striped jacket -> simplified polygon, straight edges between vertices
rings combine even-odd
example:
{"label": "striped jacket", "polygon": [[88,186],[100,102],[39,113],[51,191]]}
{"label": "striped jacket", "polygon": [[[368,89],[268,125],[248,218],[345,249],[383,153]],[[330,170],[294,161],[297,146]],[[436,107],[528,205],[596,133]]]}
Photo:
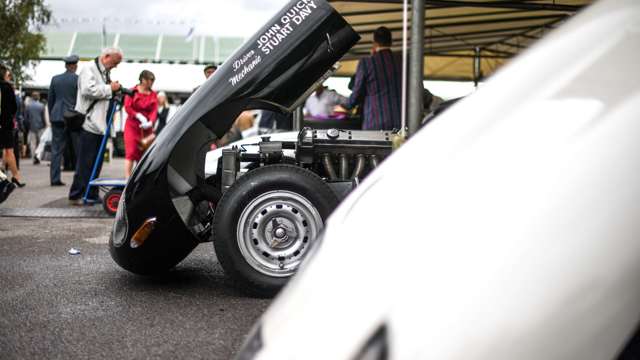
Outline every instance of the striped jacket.
{"label": "striped jacket", "polygon": [[352,108],[360,103],[363,107],[363,130],[382,130],[401,129],[401,99],[402,77],[402,58],[400,54],[394,53],[387,49],[383,49],[368,57],[360,60],[355,76],[354,86],[347,107]]}

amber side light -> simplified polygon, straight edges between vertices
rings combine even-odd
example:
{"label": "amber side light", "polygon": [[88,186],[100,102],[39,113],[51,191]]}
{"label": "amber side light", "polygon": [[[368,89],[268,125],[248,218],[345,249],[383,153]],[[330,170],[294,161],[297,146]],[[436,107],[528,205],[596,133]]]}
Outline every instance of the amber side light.
{"label": "amber side light", "polygon": [[137,248],[143,245],[154,229],[155,229],[157,221],[155,217],[148,219],[140,226],[131,239],[130,244],[131,248]]}

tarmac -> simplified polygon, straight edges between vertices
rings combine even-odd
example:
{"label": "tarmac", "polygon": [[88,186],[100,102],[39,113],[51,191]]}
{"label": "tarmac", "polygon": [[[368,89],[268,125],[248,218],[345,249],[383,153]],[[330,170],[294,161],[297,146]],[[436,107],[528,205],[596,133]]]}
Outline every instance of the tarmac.
{"label": "tarmac", "polygon": [[[237,291],[224,274],[215,256],[211,242],[202,244],[184,261],[166,275],[158,278],[137,276],[118,267],[111,258],[106,247],[112,222],[110,218],[58,218],[0,217],[0,359],[73,359],[80,358],[103,359],[141,359],[152,358],[229,359],[236,353],[255,320],[264,312],[271,300],[250,298]],[[49,187],[48,165],[33,166],[30,160],[23,159],[21,165],[23,180],[28,186],[16,190],[0,209],[70,209],[67,197],[73,173],[63,172],[64,187]],[[120,177],[123,170],[123,159],[116,159],[104,166],[103,177]],[[71,249],[79,249],[80,255],[69,255]]]}

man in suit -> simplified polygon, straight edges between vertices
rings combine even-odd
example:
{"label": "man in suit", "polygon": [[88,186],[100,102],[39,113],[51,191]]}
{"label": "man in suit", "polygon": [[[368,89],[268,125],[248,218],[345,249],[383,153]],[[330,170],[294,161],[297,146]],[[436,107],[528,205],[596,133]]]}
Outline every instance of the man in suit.
{"label": "man in suit", "polygon": [[29,146],[33,159],[33,164],[37,166],[40,162],[36,150],[40,143],[40,139],[45,130],[48,125],[46,120],[45,107],[40,101],[40,93],[36,91],[31,93],[31,101],[29,101],[25,107],[24,117],[24,121],[28,130],[28,140]]}
{"label": "man in suit", "polygon": [[[62,59],[65,63],[66,71],[52,78],[49,90],[49,97],[48,106],[50,117],[52,132],[52,154],[50,170],[50,180],[51,186],[62,186],[66,185],[61,181],[61,169],[62,156],[64,152],[67,139],[65,135],[64,112],[75,108],[77,93],[77,87],[78,77],[76,74],[79,58],[75,54]],[[76,143],[72,142],[75,148]]]}
{"label": "man in suit", "polygon": [[[87,115],[80,132],[79,146],[77,150],[77,163],[73,181],[69,194],[69,199],[72,205],[83,205],[82,198],[88,187],[94,165],[96,165],[96,177],[100,174],[102,163],[98,158],[101,143],[107,129],[107,118],[111,100],[121,89],[119,82],[110,80],[110,71],[118,65],[123,59],[122,49],[114,48],[108,48],[103,50],[101,55],[83,67],[78,75],[78,89],[75,110]],[[94,203],[99,202],[98,188],[93,187],[88,195],[88,203]]]}
{"label": "man in suit", "polygon": [[390,30],[385,27],[379,27],[373,34],[374,39],[372,52],[371,56],[360,60],[357,67],[352,93],[346,107],[350,109],[362,103],[363,111],[363,130],[385,130],[400,129],[401,125],[402,68],[402,55],[391,52],[392,38]]}

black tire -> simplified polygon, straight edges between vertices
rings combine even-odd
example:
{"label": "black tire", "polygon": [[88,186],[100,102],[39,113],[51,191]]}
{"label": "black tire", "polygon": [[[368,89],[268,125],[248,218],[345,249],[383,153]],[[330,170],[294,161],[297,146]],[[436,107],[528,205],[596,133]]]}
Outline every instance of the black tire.
{"label": "black tire", "polygon": [[[212,228],[214,248],[219,261],[225,271],[239,288],[249,294],[262,297],[274,296],[288,281],[304,256],[329,215],[335,209],[339,202],[333,191],[319,176],[305,169],[291,165],[280,164],[261,167],[251,171],[237,180],[224,194],[215,211]],[[259,253],[266,247],[266,252]]]}
{"label": "black tire", "polygon": [[117,210],[119,201],[122,195],[122,189],[117,189],[113,188],[108,191],[105,195],[103,199],[103,208],[110,216],[115,217]]}

